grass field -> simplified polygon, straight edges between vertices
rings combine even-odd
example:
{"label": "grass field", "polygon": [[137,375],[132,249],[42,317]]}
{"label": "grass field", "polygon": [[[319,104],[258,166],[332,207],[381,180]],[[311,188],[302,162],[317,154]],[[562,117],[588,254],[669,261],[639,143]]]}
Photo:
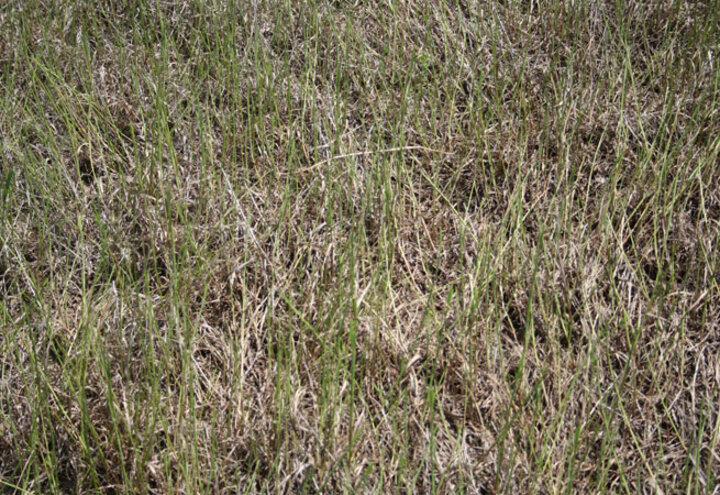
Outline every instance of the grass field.
{"label": "grass field", "polygon": [[363,1],[161,0],[4,0],[0,10],[0,493],[284,493],[553,494],[596,493],[719,494],[720,475],[720,1],[540,0]]}

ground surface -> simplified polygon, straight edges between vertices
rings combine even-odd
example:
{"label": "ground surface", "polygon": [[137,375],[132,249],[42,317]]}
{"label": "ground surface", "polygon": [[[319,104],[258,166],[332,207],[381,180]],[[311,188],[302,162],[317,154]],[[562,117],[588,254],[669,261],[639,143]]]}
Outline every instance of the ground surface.
{"label": "ground surface", "polygon": [[347,2],[139,0],[100,2],[10,0],[0,3],[0,493],[718,493],[720,485],[720,114],[720,4],[716,1],[365,1]]}

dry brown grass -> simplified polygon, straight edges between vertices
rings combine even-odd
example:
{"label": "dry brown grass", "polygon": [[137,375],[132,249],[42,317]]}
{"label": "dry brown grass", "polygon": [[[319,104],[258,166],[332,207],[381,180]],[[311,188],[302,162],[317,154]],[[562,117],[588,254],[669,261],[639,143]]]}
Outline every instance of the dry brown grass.
{"label": "dry brown grass", "polygon": [[718,1],[657,1],[256,2],[127,0],[107,6],[81,2],[6,1],[0,8],[0,454],[0,493],[719,493],[720,452],[720,185],[717,63],[720,15]]}

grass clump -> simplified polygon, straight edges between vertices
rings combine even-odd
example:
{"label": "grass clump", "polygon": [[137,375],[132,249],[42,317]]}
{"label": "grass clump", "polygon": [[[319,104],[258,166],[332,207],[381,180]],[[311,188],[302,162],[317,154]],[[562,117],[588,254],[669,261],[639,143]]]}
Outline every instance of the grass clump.
{"label": "grass clump", "polygon": [[89,2],[5,1],[0,11],[0,493],[718,493],[720,465],[720,166],[719,70],[720,6],[717,1],[629,1],[271,2],[130,0],[99,5]]}

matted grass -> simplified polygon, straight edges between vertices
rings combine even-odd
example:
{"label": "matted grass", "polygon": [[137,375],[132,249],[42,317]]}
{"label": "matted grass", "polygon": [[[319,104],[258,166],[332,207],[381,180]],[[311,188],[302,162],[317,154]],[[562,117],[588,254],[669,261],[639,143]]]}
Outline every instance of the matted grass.
{"label": "matted grass", "polygon": [[296,1],[128,0],[115,2],[8,0],[0,9],[0,493],[719,493],[720,453],[720,70],[720,3],[716,1]]}

